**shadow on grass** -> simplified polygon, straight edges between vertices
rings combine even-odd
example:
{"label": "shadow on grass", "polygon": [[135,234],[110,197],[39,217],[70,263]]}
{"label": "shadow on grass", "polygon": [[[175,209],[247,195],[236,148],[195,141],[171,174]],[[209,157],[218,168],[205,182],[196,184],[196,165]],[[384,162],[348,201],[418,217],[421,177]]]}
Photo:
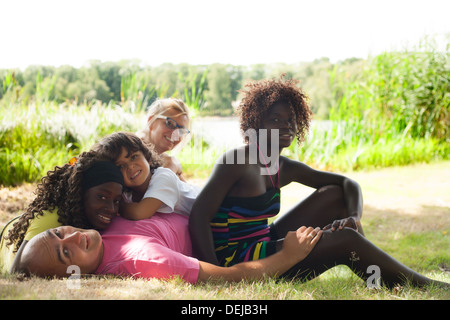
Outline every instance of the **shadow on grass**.
{"label": "shadow on grass", "polygon": [[450,264],[450,209],[445,207],[426,206],[422,206],[419,214],[411,214],[402,212],[399,210],[384,210],[368,206],[365,206],[362,222],[366,237],[386,252],[395,258],[413,269],[430,272],[448,272]]}

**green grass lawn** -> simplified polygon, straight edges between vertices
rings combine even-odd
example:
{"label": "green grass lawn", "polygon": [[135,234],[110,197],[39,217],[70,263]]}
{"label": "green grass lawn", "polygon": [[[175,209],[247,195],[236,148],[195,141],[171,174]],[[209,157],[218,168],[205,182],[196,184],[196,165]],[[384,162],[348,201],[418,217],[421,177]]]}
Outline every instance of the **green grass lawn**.
{"label": "green grass lawn", "polygon": [[[360,182],[365,198],[363,225],[367,238],[398,260],[413,269],[433,279],[450,282],[450,191],[450,161],[432,164],[383,169],[375,171],[348,173],[348,175]],[[190,285],[178,279],[167,281],[98,276],[80,279],[79,289],[71,288],[67,280],[54,279],[46,280],[35,278],[22,280],[10,275],[0,275],[0,300],[15,299],[143,299],[242,300],[296,300],[351,299],[396,300],[445,300],[450,299],[450,292],[444,289],[435,287],[419,289],[407,285],[390,290],[385,288],[377,289],[368,289],[365,283],[344,266],[338,266],[307,283],[270,279],[254,282],[244,281],[237,283],[218,282],[195,285]],[[298,186],[289,186],[282,189],[282,212],[312,191]]]}

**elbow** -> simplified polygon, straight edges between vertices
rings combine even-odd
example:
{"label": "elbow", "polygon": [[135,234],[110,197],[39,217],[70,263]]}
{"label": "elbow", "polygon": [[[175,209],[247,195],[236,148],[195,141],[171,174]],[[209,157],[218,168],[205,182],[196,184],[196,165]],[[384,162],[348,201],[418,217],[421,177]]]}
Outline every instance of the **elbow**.
{"label": "elbow", "polygon": [[359,183],[352,179],[346,177],[344,180],[343,184],[344,188],[347,187],[349,187],[354,188],[359,190],[360,188],[361,190]]}
{"label": "elbow", "polygon": [[352,179],[346,177],[342,182],[342,187],[344,194],[349,194],[358,195],[360,196],[362,191],[360,186],[359,183]]}

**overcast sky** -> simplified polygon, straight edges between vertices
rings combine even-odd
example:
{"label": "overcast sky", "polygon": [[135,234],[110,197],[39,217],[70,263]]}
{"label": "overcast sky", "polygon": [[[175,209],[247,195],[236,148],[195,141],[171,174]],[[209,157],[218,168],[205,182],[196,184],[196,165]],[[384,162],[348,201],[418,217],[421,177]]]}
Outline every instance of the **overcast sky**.
{"label": "overcast sky", "polygon": [[92,59],[104,61],[119,61],[125,59],[137,59],[148,65],[157,65],[167,62],[176,64],[184,62],[194,64],[228,63],[238,65],[279,62],[294,63],[328,56],[333,62],[352,57],[366,58],[386,50],[399,49],[416,44],[425,35],[438,35],[441,39],[450,32],[450,0],[444,0],[269,0],[157,0],[0,0],[0,69],[17,67],[22,69],[33,64],[58,66],[68,64],[79,67]]}

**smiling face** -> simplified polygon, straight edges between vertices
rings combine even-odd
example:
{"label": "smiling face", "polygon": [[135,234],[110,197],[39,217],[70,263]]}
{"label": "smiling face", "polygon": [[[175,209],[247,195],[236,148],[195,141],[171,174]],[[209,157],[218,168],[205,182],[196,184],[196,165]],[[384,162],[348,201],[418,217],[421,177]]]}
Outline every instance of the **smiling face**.
{"label": "smiling face", "polygon": [[126,186],[138,192],[144,192],[147,188],[150,181],[152,175],[150,171],[150,166],[144,155],[141,151],[135,151],[130,154],[125,148],[122,148],[122,151],[115,163],[120,169],[123,175],[124,179],[125,186]]}
{"label": "smiling face", "polygon": [[67,272],[67,268],[72,265],[79,266],[81,274],[87,274],[94,273],[100,264],[103,256],[103,244],[100,234],[95,230],[87,230],[74,228],[70,226],[63,226],[54,229],[50,229],[39,234],[32,238],[26,246],[21,256],[22,265],[31,273],[43,277],[47,276],[68,277],[71,273]]}
{"label": "smiling face", "polygon": [[[271,130],[279,130],[279,145],[280,149],[290,146],[294,139],[297,129],[295,117],[289,106],[286,102],[278,102],[271,106],[263,116],[261,128],[264,129],[268,129],[268,135],[270,135]],[[272,141],[270,137],[268,137],[268,141]]]}
{"label": "smiling face", "polygon": [[120,202],[122,198],[122,192],[123,190],[122,185],[116,182],[109,182],[90,188],[84,193],[83,200],[85,214],[92,226],[98,230],[103,230],[107,228],[113,219],[118,213]]}
{"label": "smiling face", "polygon": [[[160,154],[167,151],[171,150],[177,145],[181,142],[181,140],[178,134],[178,129],[173,130],[169,128],[166,124],[166,120],[158,118],[153,121],[150,126],[148,140],[155,146],[155,150]],[[188,116],[184,114],[180,114],[180,111],[172,108],[164,112],[163,116],[171,118],[173,120],[180,126],[187,128],[189,124],[189,120]],[[151,116],[149,120],[153,117]]]}

